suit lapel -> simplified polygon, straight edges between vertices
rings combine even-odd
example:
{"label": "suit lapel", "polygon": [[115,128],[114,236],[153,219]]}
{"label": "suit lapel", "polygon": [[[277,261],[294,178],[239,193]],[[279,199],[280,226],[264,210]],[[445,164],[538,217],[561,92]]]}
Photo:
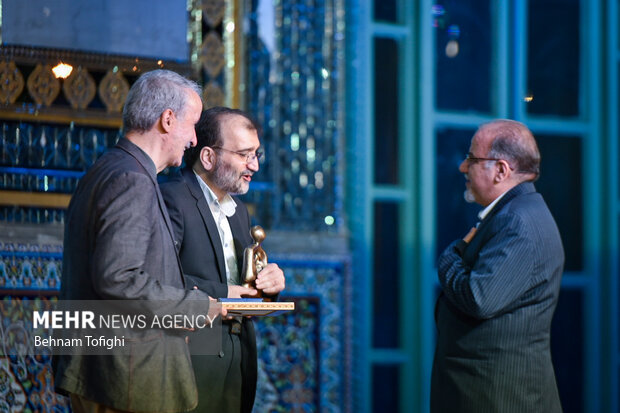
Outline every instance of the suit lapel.
{"label": "suit lapel", "polygon": [[486,230],[488,223],[492,221],[493,217],[499,213],[503,208],[505,206],[515,198],[523,194],[535,192],[534,184],[530,182],[524,182],[509,190],[499,201],[478,225],[476,234],[466,248],[463,257],[468,264],[473,265],[477,257],[479,250],[483,247],[482,243],[485,238],[483,235]]}
{"label": "suit lapel", "polygon": [[481,222],[479,226],[479,230],[487,222],[491,220],[502,208],[512,200],[518,196],[528,193],[535,192],[535,188],[533,182],[524,182],[509,190],[498,202],[492,209],[489,213]]}
{"label": "suit lapel", "polygon": [[[180,271],[181,274],[183,274],[182,266],[178,252],[176,244],[177,241],[174,238],[172,227],[167,209],[166,207],[158,185],[156,183],[155,188],[156,192],[160,211],[164,217],[165,222],[167,229],[172,241],[173,247]],[[185,278],[186,277],[182,276],[183,285],[185,288]]]}
{"label": "suit lapel", "polygon": [[243,266],[243,261],[244,251],[247,246],[252,242],[248,241],[247,245],[243,244],[244,240],[248,239],[249,235],[247,225],[242,222],[239,206],[238,204],[235,214],[231,217],[228,218],[229,223],[233,237],[235,246],[235,250],[237,261],[237,265],[239,274],[241,274]]}
{"label": "suit lapel", "polygon": [[206,228],[208,236],[215,252],[216,259],[220,281],[223,283],[227,282],[224,257],[222,245],[217,226],[202,190],[193,171],[186,167],[182,172],[184,180],[191,194],[196,200],[196,206],[201,216]]}

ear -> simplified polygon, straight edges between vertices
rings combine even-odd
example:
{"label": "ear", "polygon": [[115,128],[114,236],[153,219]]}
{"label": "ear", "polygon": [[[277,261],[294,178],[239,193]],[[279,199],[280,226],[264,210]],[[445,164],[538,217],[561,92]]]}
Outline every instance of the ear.
{"label": "ear", "polygon": [[204,169],[209,172],[213,170],[215,166],[215,156],[216,156],[215,152],[211,147],[205,146],[200,150],[199,159]]}
{"label": "ear", "polygon": [[160,122],[162,127],[165,132],[170,132],[173,126],[176,119],[174,112],[171,109],[167,109],[161,114],[160,118]]}
{"label": "ear", "polygon": [[506,180],[506,179],[510,178],[511,173],[511,169],[510,166],[507,161],[503,160],[500,160],[496,162],[495,171],[496,171],[495,178],[496,183],[499,183]]}

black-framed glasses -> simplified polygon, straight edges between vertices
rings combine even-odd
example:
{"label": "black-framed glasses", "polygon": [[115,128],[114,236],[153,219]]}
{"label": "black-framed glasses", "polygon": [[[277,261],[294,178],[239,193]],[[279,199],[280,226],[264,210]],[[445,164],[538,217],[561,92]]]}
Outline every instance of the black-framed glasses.
{"label": "black-framed glasses", "polygon": [[[467,153],[464,160],[470,163],[475,163],[481,161],[500,161],[504,159],[496,158],[475,157],[470,153]],[[506,161],[508,164],[510,169],[514,171],[514,169],[511,164],[507,161]]]}
{"label": "black-framed glasses", "polygon": [[221,147],[212,147],[212,149],[219,149],[236,155],[242,157],[245,161],[246,163],[250,163],[255,160],[260,161],[263,157],[265,152],[261,149],[259,149],[254,152],[234,151]]}

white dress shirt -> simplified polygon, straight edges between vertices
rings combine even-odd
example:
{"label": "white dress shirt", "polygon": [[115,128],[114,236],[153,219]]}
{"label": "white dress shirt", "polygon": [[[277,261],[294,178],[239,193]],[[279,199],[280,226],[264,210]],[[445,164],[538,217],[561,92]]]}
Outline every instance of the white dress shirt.
{"label": "white dress shirt", "polygon": [[491,211],[499,201],[510,189],[506,191],[499,196],[491,203],[481,211],[480,211],[478,215],[479,221],[482,221]]}
{"label": "white dress shirt", "polygon": [[210,210],[216,223],[221,241],[224,254],[227,283],[230,285],[240,285],[239,274],[235,249],[232,232],[227,218],[234,215],[237,205],[228,193],[220,202],[215,194],[203,180],[201,177],[194,172],[205,197]]}

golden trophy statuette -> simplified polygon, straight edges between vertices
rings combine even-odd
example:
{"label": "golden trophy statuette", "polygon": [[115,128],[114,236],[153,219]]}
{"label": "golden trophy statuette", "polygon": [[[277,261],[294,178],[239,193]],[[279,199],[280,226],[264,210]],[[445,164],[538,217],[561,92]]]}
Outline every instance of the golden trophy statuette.
{"label": "golden trophy statuette", "polygon": [[[220,298],[223,307],[227,309],[229,316],[243,316],[247,317],[276,315],[283,312],[295,310],[295,302],[276,302],[270,297],[263,298],[263,292],[257,289],[258,292],[256,296],[245,298]],[[266,238],[266,234],[264,230],[261,226],[255,226],[250,229],[250,234],[254,242],[243,250],[243,267],[240,276],[243,287],[256,289],[256,279],[259,272],[267,266],[267,255],[261,246],[261,242]]]}
{"label": "golden trophy statuette", "polygon": [[[264,230],[261,226],[257,225],[250,228],[250,233],[254,241],[255,242],[245,248],[243,259],[243,267],[241,279],[243,283],[243,287],[256,289],[256,284],[255,282],[258,274],[267,264],[267,255],[260,244],[266,238],[266,234]],[[257,297],[262,297],[262,293],[259,289],[258,292]]]}

